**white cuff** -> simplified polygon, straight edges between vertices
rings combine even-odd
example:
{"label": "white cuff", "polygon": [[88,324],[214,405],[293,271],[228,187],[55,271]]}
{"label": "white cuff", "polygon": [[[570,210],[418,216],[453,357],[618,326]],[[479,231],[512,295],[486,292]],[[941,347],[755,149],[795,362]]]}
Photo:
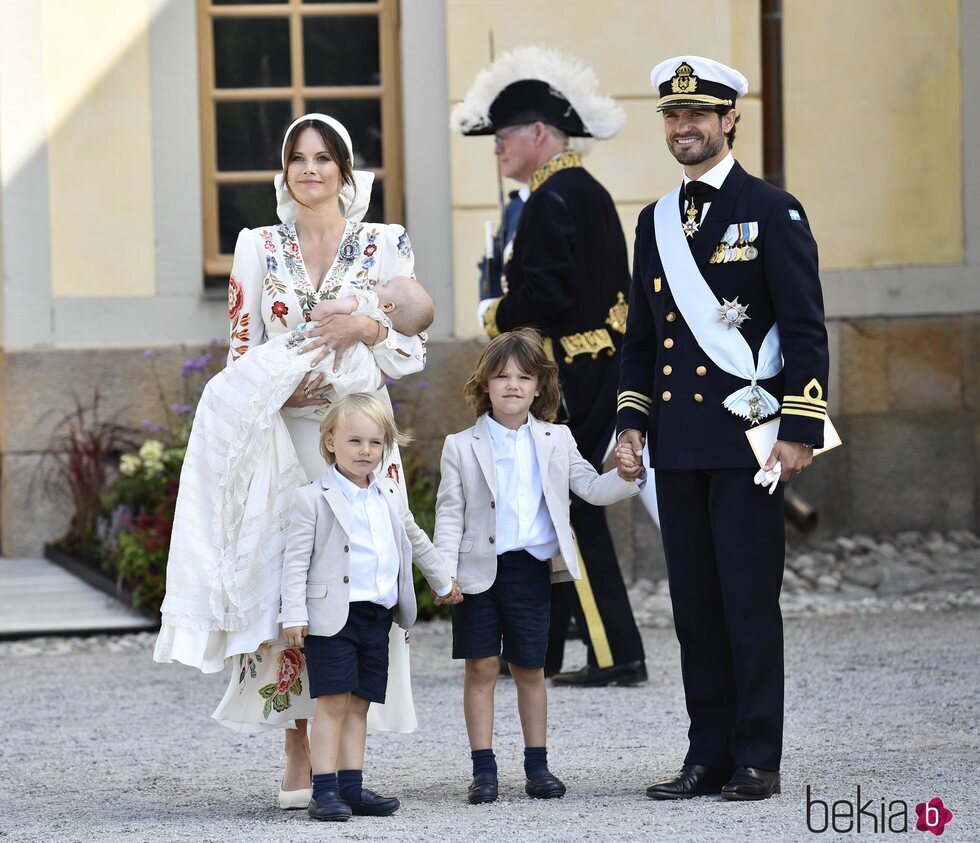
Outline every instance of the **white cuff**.
{"label": "white cuff", "polygon": [[304,626],[308,626],[308,620],[302,621],[293,621],[287,622],[283,621],[281,625],[283,629],[300,627]]}

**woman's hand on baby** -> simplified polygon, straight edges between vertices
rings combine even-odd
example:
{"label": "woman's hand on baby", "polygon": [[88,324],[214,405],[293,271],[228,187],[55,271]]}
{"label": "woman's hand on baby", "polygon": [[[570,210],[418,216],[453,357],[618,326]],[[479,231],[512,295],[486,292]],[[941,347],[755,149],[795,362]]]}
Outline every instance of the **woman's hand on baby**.
{"label": "woman's hand on baby", "polygon": [[304,625],[297,627],[291,627],[283,629],[283,634],[287,644],[291,647],[304,648],[303,640],[308,634],[308,626]]}
{"label": "woman's hand on baby", "polygon": [[311,338],[299,349],[299,353],[304,354],[319,349],[312,365],[318,365],[332,350],[335,354],[334,371],[338,371],[343,357],[347,349],[357,341],[370,342],[375,334],[378,323],[368,317],[335,314],[327,317],[308,329]]}
{"label": "woman's hand on baby", "polygon": [[301,381],[283,405],[285,407],[297,407],[318,406],[328,402],[328,393],[333,390],[333,385],[325,382],[323,373],[317,373]]}

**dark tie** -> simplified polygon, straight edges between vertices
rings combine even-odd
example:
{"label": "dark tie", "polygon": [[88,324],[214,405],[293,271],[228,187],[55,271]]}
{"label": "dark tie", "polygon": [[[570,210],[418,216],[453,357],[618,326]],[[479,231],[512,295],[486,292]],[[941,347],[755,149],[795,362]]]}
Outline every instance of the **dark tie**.
{"label": "dark tie", "polygon": [[698,232],[703,214],[704,205],[713,200],[714,194],[718,191],[715,187],[699,181],[689,181],[685,189],[685,194],[688,202],[688,206],[682,218],[684,223],[684,230],[687,237],[693,238]]}

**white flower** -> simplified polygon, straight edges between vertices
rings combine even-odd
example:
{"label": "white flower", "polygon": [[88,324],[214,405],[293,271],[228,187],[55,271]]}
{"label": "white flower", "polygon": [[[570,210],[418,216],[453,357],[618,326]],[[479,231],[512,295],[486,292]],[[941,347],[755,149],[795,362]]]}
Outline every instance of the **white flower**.
{"label": "white flower", "polygon": [[121,457],[120,461],[119,470],[121,474],[128,477],[136,474],[140,469],[142,462],[139,456],[132,454],[126,454]]}
{"label": "white flower", "polygon": [[159,461],[163,455],[163,446],[161,441],[151,439],[144,442],[139,451],[139,456],[145,461]]}

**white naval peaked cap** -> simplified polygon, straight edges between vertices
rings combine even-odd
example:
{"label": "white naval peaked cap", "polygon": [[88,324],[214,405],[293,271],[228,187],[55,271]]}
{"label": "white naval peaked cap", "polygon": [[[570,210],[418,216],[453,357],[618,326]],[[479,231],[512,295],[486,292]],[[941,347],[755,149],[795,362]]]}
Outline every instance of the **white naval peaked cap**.
{"label": "white naval peaked cap", "polygon": [[659,91],[660,97],[657,103],[658,110],[673,108],[686,108],[727,106],[734,107],[736,100],[748,93],[748,82],[744,75],[737,70],[712,59],[693,55],[674,57],[661,62],[651,71],[651,85]]}

